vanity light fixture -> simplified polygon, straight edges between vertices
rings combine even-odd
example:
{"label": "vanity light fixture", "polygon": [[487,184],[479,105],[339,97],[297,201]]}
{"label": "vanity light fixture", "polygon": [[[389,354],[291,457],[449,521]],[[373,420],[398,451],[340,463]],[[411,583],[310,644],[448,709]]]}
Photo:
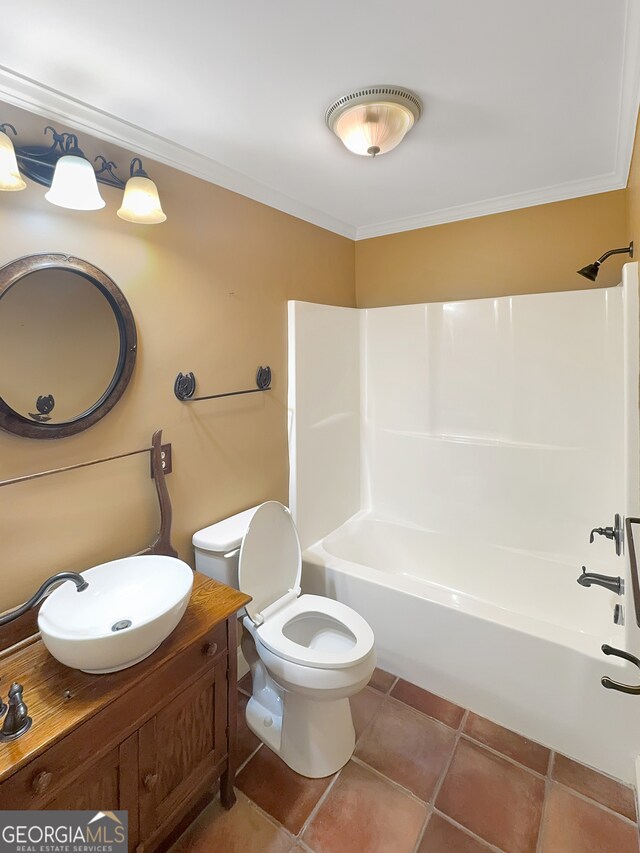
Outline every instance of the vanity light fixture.
{"label": "vanity light fixture", "polygon": [[99,192],[98,183],[125,190],[123,201],[118,213],[119,217],[130,222],[142,224],[156,224],[166,221],[166,216],[162,210],[156,185],[149,178],[142,165],[140,158],[136,157],[131,161],[129,178],[125,183],[115,172],[116,164],[99,154],[95,159],[99,168],[94,168],[79,147],[76,135],[67,132],[59,133],[51,126],[46,126],[44,133],[51,132],[54,142],[49,146],[40,145],[14,146],[8,134],[8,130],[17,135],[15,128],[9,124],[0,124],[0,191],[20,190],[26,187],[24,176],[42,185],[50,188],[44,197],[55,205],[76,210],[98,210],[106,205]]}
{"label": "vanity light fixture", "polygon": [[0,191],[18,191],[26,188],[26,184],[20,174],[13,144],[7,132],[10,129],[16,136],[16,131],[12,124],[4,124],[0,126]]}
{"label": "vanity light fixture", "polygon": [[45,194],[45,198],[52,204],[62,207],[75,210],[96,210],[105,207],[105,202],[100,194],[97,183],[96,174],[92,166],[78,146],[78,141],[75,135],[68,134],[65,139],[65,154],[58,159],[56,163],[50,190]]}
{"label": "vanity light fixture", "polygon": [[329,106],[325,114],[325,122],[349,150],[360,155],[373,157],[391,150],[397,146],[421,115],[423,108],[421,100],[414,92],[399,86],[381,85],[363,88],[342,96]]}
{"label": "vanity light fixture", "polygon": [[633,242],[630,242],[629,246],[621,248],[610,250],[606,252],[594,262],[589,264],[577,271],[577,273],[591,281],[595,282],[601,265],[606,259],[612,255],[619,254],[629,254],[630,258],[633,258]]}
{"label": "vanity light fixture", "polygon": [[165,221],[167,217],[162,210],[156,185],[148,176],[143,168],[140,158],[133,158],[130,167],[130,177],[126,185],[122,204],[116,215],[126,221],[150,224],[158,224]]}

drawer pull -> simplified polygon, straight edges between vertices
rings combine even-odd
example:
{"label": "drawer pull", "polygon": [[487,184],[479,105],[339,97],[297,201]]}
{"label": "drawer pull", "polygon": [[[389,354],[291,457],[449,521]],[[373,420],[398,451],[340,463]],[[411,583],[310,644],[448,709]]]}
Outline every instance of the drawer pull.
{"label": "drawer pull", "polygon": [[206,656],[211,657],[215,656],[218,650],[218,643],[212,642],[205,645],[203,651]]}
{"label": "drawer pull", "polygon": [[158,781],[158,773],[152,774],[147,774],[144,778],[143,782],[144,786],[148,791],[152,791],[155,787]]}
{"label": "drawer pull", "polygon": [[33,792],[37,795],[43,794],[49,786],[53,778],[52,772],[42,771],[33,778],[31,787]]}

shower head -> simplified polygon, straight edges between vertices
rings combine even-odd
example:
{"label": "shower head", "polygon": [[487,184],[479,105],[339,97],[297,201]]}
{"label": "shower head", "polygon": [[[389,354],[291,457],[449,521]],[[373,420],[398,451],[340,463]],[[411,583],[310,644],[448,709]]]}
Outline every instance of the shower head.
{"label": "shower head", "polygon": [[589,264],[577,271],[577,273],[591,281],[595,281],[601,265],[610,255],[628,253],[631,258],[633,258],[633,242],[630,242],[629,246],[621,248],[610,250],[606,252],[597,260],[593,263]]}
{"label": "shower head", "polygon": [[589,264],[578,271],[578,275],[579,274],[591,281],[595,281],[599,272],[600,264],[599,262],[593,262],[595,263]]}

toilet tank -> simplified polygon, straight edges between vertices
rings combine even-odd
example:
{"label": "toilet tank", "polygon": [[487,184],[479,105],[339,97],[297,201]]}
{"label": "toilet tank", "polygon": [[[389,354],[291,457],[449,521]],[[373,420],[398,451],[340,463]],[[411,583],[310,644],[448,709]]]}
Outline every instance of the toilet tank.
{"label": "toilet tank", "polygon": [[258,508],[256,506],[217,522],[195,533],[192,540],[194,546],[196,570],[207,576],[238,589],[238,562],[241,544],[251,519]]}

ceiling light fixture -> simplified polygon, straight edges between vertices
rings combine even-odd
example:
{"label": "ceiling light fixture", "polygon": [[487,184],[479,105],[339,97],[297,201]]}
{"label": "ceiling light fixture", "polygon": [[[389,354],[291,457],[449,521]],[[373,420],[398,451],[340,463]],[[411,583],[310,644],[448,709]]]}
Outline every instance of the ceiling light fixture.
{"label": "ceiling light fixture", "polygon": [[44,197],[55,205],[76,210],[98,210],[106,205],[99,192],[98,183],[125,190],[122,206],[118,211],[118,216],[130,222],[142,224],[154,224],[163,222],[167,218],[162,210],[156,186],[144,170],[140,158],[136,157],[131,162],[129,179],[125,182],[115,173],[116,164],[99,154],[95,159],[99,167],[95,169],[80,149],[77,137],[67,132],[59,133],[51,126],[46,126],[44,133],[51,132],[54,142],[50,145],[14,146],[7,133],[10,129],[17,136],[15,128],[9,124],[0,124],[0,190],[20,190],[26,187],[22,175],[50,189]]}
{"label": "ceiling light fixture", "polygon": [[577,271],[577,273],[591,281],[595,281],[598,275],[601,264],[609,257],[616,254],[629,254],[632,259],[633,257],[633,242],[630,242],[628,247],[619,248],[607,251],[596,261],[584,267]]}
{"label": "ceiling light fixture", "polygon": [[421,100],[415,93],[402,87],[383,85],[363,88],[343,96],[330,105],[325,114],[325,122],[349,150],[356,154],[372,157],[390,151],[397,146],[421,115],[423,109]]}

